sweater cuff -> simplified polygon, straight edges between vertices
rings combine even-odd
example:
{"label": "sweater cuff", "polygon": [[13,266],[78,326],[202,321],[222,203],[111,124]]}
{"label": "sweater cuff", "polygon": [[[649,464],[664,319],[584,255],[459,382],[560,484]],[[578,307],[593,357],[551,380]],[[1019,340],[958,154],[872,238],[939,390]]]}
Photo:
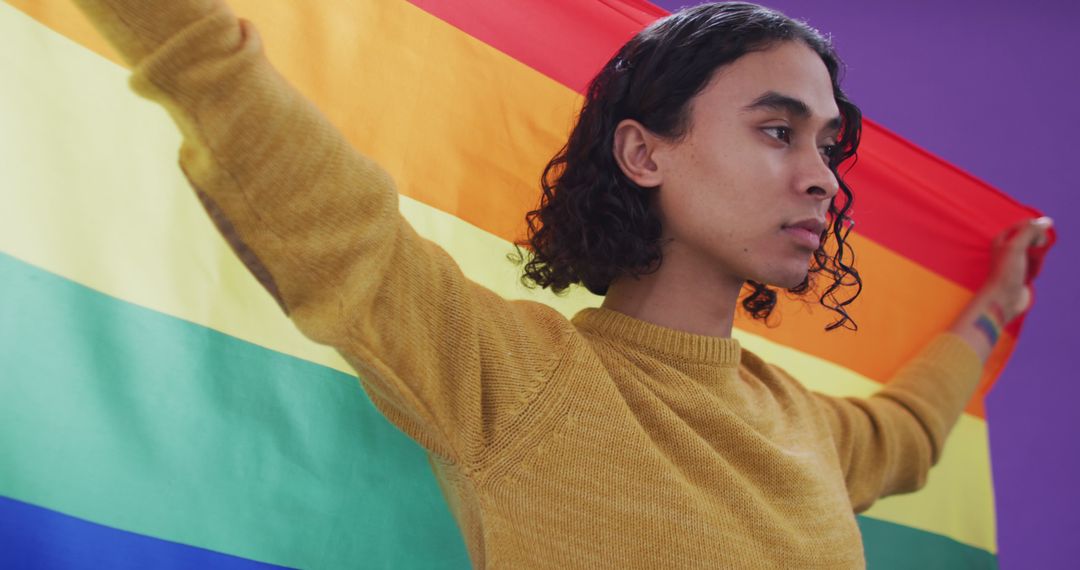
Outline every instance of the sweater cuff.
{"label": "sweater cuff", "polygon": [[74,0],[100,32],[117,50],[129,65],[135,65],[174,35],[186,27],[213,12],[229,12],[228,6],[219,0]]}

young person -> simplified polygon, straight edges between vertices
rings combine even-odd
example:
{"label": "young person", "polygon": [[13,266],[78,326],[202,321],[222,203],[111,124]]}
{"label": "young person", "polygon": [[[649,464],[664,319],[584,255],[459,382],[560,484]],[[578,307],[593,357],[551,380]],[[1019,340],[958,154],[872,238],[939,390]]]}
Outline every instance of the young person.
{"label": "young person", "polygon": [[[476,567],[701,568],[856,568],[865,565],[854,515],[881,496],[918,489],[974,390],[998,329],[1026,308],[1026,248],[1045,238],[1047,222],[1022,224],[997,240],[993,275],[962,316],[901,370],[881,392],[865,400],[832,398],[810,392],[782,370],[745,351],[729,334],[742,287],[752,287],[743,307],[759,317],[769,313],[775,296],[769,285],[808,292],[808,275],[828,276],[834,292],[857,273],[842,260],[850,191],[837,176],[837,166],[856,151],[861,116],[838,87],[836,56],[817,32],[782,15],[750,4],[719,4],[686,10],[653,24],[626,44],[595,78],[571,140],[545,172],[544,203],[530,218],[533,251],[525,275],[556,290],[577,282],[606,296],[603,307],[583,311],[570,321],[540,303],[504,300],[465,278],[444,251],[419,237],[399,215],[393,183],[379,167],[350,148],[338,132],[270,67],[252,24],[239,20],[218,0],[77,0],[134,69],[133,87],[168,108],[184,135],[180,164],[216,223],[247,265],[308,337],[336,348],[356,368],[374,404],[429,452]],[[839,243],[831,256],[823,248],[829,236]],[[825,299],[842,317],[844,301]]]}

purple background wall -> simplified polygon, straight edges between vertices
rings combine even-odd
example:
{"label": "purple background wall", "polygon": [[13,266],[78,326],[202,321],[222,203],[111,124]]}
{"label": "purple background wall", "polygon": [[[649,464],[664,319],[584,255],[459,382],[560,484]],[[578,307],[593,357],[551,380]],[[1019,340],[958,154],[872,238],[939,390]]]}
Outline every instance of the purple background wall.
{"label": "purple background wall", "polygon": [[[1036,304],[1028,316],[1016,352],[987,400],[998,517],[1000,566],[1005,570],[1075,568],[1080,564],[1072,553],[1080,530],[1080,492],[1073,486],[1080,482],[1080,375],[1066,358],[1080,351],[1075,284],[1080,277],[1080,246],[1075,235],[1080,224],[1080,186],[1077,182],[1080,159],[1080,35],[1080,2],[1046,0],[1023,3],[1001,1],[881,2],[761,0],[764,4],[806,21],[831,36],[848,67],[844,87],[866,116],[1055,219],[1059,242],[1047,258],[1037,285]],[[656,3],[669,10],[697,2],[690,0],[660,0]]]}

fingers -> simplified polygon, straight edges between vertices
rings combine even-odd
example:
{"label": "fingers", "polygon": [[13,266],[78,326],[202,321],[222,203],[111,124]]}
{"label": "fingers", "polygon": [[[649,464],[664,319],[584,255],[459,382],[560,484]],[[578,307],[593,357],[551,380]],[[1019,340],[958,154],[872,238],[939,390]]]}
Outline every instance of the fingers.
{"label": "fingers", "polygon": [[1044,245],[1048,238],[1049,231],[1053,224],[1053,220],[1046,216],[1044,216],[1033,220],[1029,223],[1031,238],[1026,244],[1026,247],[1038,247]]}
{"label": "fingers", "polygon": [[1047,216],[1043,216],[1033,221],[1033,224],[1039,228],[1039,232],[1037,240],[1034,244],[1036,247],[1040,247],[1046,244],[1046,243],[1049,238],[1049,231],[1053,224],[1053,220]]}
{"label": "fingers", "polygon": [[1001,233],[995,240],[995,246],[1000,246],[1001,243],[1006,242],[1009,249],[1019,252],[1031,247],[1038,247],[1044,245],[1048,238],[1048,234],[1053,222],[1051,218],[1044,216],[1039,218],[1027,220]]}

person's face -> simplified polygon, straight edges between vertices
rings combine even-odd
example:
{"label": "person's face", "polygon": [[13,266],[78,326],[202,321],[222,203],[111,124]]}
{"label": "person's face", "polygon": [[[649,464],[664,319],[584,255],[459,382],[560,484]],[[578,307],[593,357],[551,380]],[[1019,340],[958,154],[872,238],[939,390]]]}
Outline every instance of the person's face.
{"label": "person's face", "polygon": [[784,42],[764,51],[750,53],[718,70],[706,88],[691,101],[689,129],[685,137],[675,142],[658,140],[651,155],[659,182],[655,201],[668,242],[664,252],[665,260],[743,281],[748,279],[783,287],[794,287],[805,279],[820,230],[808,234],[787,227],[805,220],[825,221],[830,202],[838,190],[838,182],[827,165],[829,148],[837,142],[840,118],[827,69],[819,56],[802,42]]}

